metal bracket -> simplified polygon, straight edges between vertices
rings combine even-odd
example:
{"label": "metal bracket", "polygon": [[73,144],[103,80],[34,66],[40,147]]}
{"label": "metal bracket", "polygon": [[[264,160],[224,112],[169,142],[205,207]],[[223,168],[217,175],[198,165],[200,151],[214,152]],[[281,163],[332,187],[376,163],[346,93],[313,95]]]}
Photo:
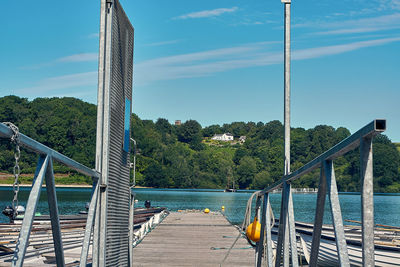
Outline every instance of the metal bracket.
{"label": "metal bracket", "polygon": [[106,3],[107,13],[109,13],[113,3],[113,0],[106,0]]}
{"label": "metal bracket", "polygon": [[100,186],[100,190],[101,188],[103,190],[107,188],[107,184],[100,184],[99,188]]}

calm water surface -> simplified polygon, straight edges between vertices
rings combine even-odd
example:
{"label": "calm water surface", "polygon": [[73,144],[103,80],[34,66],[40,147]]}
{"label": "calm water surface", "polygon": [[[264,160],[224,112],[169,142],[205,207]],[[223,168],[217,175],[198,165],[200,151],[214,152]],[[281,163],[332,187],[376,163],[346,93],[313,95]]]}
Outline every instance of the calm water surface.
{"label": "calm water surface", "polygon": [[[219,190],[191,190],[169,189],[145,189],[140,188],[134,189],[136,197],[139,201],[135,206],[143,207],[145,200],[150,200],[153,206],[159,206],[166,207],[173,212],[182,209],[201,209],[208,208],[213,211],[221,211],[221,206],[225,206],[225,214],[232,223],[238,224],[242,222],[247,202],[252,193],[251,191],[241,191],[234,193],[226,193]],[[400,194],[379,194],[374,196],[375,223],[389,225],[400,226]],[[85,203],[89,201],[91,193],[91,188],[57,188],[57,195],[60,214],[75,214],[84,209]],[[295,211],[295,220],[307,222],[313,222],[315,214],[315,205],[317,194],[293,194],[293,198]],[[360,220],[360,195],[345,193],[341,193],[339,197],[344,220]],[[13,193],[11,187],[0,187],[0,206],[1,210],[7,205],[11,204]],[[37,210],[43,214],[48,214],[48,208],[46,190],[43,189],[38,206]],[[270,198],[275,215],[279,217],[280,201],[281,194],[271,194]],[[19,195],[20,204],[25,205],[30,189],[28,188],[21,188]],[[329,203],[327,199],[326,210],[324,217],[324,223],[331,223],[331,218],[328,207]],[[0,222],[8,222],[8,218],[1,214],[0,217]]]}

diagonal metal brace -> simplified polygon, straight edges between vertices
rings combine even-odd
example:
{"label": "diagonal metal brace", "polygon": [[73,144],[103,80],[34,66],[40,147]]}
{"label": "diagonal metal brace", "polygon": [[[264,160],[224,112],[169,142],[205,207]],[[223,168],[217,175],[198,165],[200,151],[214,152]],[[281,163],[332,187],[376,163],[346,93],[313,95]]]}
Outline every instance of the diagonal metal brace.
{"label": "diagonal metal brace", "polygon": [[25,255],[26,250],[29,244],[29,239],[31,231],[33,221],[40,195],[41,189],[48,165],[49,161],[49,156],[45,157],[41,156],[38,163],[32,188],[27,203],[27,205],[19,236],[12,261],[12,267],[22,267]]}

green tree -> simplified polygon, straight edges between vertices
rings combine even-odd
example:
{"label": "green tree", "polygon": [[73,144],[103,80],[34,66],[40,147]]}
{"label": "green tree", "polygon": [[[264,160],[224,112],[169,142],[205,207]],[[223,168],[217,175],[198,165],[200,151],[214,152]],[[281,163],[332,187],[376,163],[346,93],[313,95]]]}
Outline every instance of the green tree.
{"label": "green tree", "polygon": [[257,189],[262,189],[266,188],[272,184],[273,182],[273,180],[271,176],[267,170],[263,170],[255,175],[253,185],[252,183],[252,188]]}
{"label": "green tree", "polygon": [[178,133],[178,139],[180,142],[189,143],[195,138],[199,136],[201,133],[202,126],[196,121],[194,120],[188,120],[179,127],[178,130],[177,135]]}
{"label": "green tree", "polygon": [[161,133],[170,134],[172,133],[172,126],[168,121],[167,119],[162,118],[158,118],[155,124],[155,129]]}
{"label": "green tree", "polygon": [[[180,126],[171,125],[167,119],[160,118],[155,122],[151,120],[142,120],[136,115],[132,113],[131,133],[137,144],[136,178],[137,184],[158,187],[211,188],[225,188],[229,177],[234,176],[241,188],[263,188],[283,177],[283,124],[277,120],[266,123],[260,122],[235,122],[222,125],[213,125],[203,128],[194,120],[189,120]],[[96,134],[96,106],[74,98],[37,98],[32,101],[14,96],[0,97],[0,120],[12,122],[17,125],[22,133],[94,169]],[[295,171],[311,160],[350,135],[349,131],[344,127],[335,128],[325,125],[319,125],[311,129],[291,128],[291,169]],[[395,145],[384,135],[378,135],[374,140],[374,180],[375,192],[400,192],[400,144]],[[359,151],[356,149],[335,160],[335,169],[339,191],[359,191],[360,187]],[[202,139],[222,132],[231,132],[237,137],[244,134],[247,138],[244,144],[205,145]],[[0,139],[0,163],[1,171],[12,172],[14,148],[7,139]],[[20,164],[24,173],[31,173],[35,171],[38,154],[22,149]],[[317,187],[319,179],[319,170],[314,170],[292,184],[297,187]],[[71,172],[71,170],[60,164],[54,164],[55,172]],[[70,180],[85,181],[77,177]]]}
{"label": "green tree", "polygon": [[254,176],[257,170],[256,162],[253,158],[249,156],[245,156],[240,160],[240,164],[237,168],[238,181],[240,189],[241,188],[249,188],[250,184],[253,182]]}
{"label": "green tree", "polygon": [[164,188],[168,187],[169,183],[167,177],[167,176],[163,167],[160,163],[156,162],[153,162],[148,166],[144,172],[145,182],[146,186],[153,187],[159,187]]}
{"label": "green tree", "polygon": [[220,126],[218,125],[213,125],[203,128],[202,133],[203,136],[206,137],[211,137],[215,135],[216,134],[222,134],[223,132]]}
{"label": "green tree", "polygon": [[190,144],[191,148],[195,150],[201,150],[205,147],[201,144],[202,138],[201,132],[202,128],[200,124],[197,121],[193,120],[189,120],[184,123],[177,129],[177,133],[178,139],[181,143],[182,142]]}
{"label": "green tree", "polygon": [[400,181],[399,169],[400,163],[400,155],[395,146],[385,135],[378,135],[375,139],[373,146],[373,152],[374,164],[373,168],[374,172],[374,179],[379,187],[383,189],[379,191],[384,191],[384,189],[392,184]]}
{"label": "green tree", "polygon": [[236,150],[234,155],[233,160],[235,164],[239,164],[240,160],[245,156],[248,156],[249,154],[248,150],[246,148],[242,147],[241,147]]}
{"label": "green tree", "polygon": [[189,188],[193,187],[192,178],[192,174],[193,170],[190,164],[192,159],[191,158],[192,151],[186,144],[180,143],[176,143],[167,147],[166,147],[162,154],[163,154],[162,162],[165,167],[166,173],[168,180],[172,182],[171,186],[183,188]]}

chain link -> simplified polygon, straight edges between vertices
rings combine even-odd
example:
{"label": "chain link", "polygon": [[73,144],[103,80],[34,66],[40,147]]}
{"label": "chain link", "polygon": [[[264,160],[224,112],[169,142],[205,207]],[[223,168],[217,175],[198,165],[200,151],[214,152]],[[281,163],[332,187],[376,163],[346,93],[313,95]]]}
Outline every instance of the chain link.
{"label": "chain link", "polygon": [[8,122],[4,122],[4,124],[8,126],[13,132],[13,134],[11,137],[11,142],[15,144],[15,153],[14,151],[15,164],[13,168],[14,179],[13,188],[14,195],[12,203],[12,206],[14,210],[14,214],[17,215],[18,200],[19,186],[20,166],[19,167],[20,153],[20,148],[19,131],[18,127],[13,124],[14,123]]}

